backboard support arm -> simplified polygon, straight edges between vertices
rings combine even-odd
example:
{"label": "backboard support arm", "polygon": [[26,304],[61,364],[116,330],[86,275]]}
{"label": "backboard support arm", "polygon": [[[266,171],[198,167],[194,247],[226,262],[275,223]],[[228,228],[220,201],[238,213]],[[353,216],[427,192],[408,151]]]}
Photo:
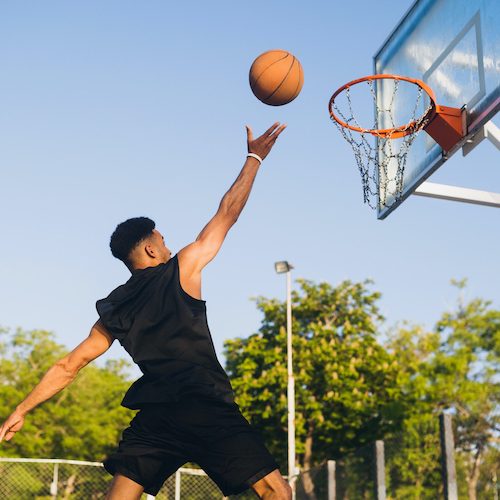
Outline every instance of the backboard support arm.
{"label": "backboard support arm", "polygon": [[500,208],[500,193],[496,193],[448,185],[428,182],[424,182],[414,191],[413,195],[433,198],[486,206]]}
{"label": "backboard support arm", "polygon": [[491,120],[482,127],[471,137],[467,140],[462,149],[464,156],[468,155],[475,147],[485,139],[487,139],[498,149],[500,149],[500,128],[498,127]]}
{"label": "backboard support arm", "polygon": [[[414,191],[414,195],[461,202],[492,207],[500,208],[500,193],[496,193],[435,183],[428,182],[424,182]],[[475,133],[472,137],[468,138],[462,148],[464,156],[468,155],[475,147],[485,139],[487,139],[498,149],[500,149],[500,128],[495,125],[493,121],[489,121]]]}

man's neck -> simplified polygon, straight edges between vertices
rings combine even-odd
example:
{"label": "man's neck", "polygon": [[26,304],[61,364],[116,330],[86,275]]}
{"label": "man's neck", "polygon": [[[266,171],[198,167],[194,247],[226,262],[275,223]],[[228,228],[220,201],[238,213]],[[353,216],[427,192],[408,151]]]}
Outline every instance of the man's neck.
{"label": "man's neck", "polygon": [[144,260],[140,262],[136,263],[130,267],[129,268],[130,272],[132,273],[148,268],[157,266],[165,263],[169,261],[171,257],[168,258],[166,262],[163,262],[156,259],[152,259]]}

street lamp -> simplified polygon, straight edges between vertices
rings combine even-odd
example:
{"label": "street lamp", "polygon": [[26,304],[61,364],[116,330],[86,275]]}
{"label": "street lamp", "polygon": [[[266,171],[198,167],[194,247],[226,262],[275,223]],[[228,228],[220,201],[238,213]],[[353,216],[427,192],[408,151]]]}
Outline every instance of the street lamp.
{"label": "street lamp", "polygon": [[287,370],[288,376],[287,395],[288,417],[288,479],[294,491],[295,461],[295,388],[293,372],[292,355],[292,316],[291,293],[291,271],[294,267],[286,261],[280,261],[275,263],[275,269],[278,274],[282,274],[286,273],[287,281]]}

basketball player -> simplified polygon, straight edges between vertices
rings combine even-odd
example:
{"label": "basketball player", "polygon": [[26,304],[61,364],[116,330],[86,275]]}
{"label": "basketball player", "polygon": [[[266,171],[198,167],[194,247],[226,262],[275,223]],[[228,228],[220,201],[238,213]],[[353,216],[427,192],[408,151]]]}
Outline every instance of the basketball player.
{"label": "basketball player", "polygon": [[114,256],[123,261],[132,274],[128,281],[96,304],[100,318],[92,328],[88,337],[68,355],[53,365],[34,389],[7,419],[0,429],[0,440],[9,440],[22,428],[26,414],[70,384],[83,367],[106,351],[116,338],[137,363],[144,375],[130,387],[122,403],[125,407],[139,410],[123,434],[117,450],[105,460],[105,467],[114,477],[106,499],[118,500],[139,499],[144,492],[155,496],[166,479],[187,461],[197,462],[217,484],[225,495],[235,494],[251,488],[263,499],[291,499],[291,490],[279,472],[277,464],[264,445],[260,436],[249,424],[239,411],[228,377],[218,361],[206,320],[205,302],[201,298],[201,277],[203,268],[216,256],[229,230],[237,220],[245,205],[261,164],[286,126],[276,123],[261,136],[254,140],[251,129],[247,127],[248,156],[238,177],[222,200],[217,212],[194,241],[172,257],[153,221],[144,217],[130,219],[118,225],[111,238],[110,247]]}

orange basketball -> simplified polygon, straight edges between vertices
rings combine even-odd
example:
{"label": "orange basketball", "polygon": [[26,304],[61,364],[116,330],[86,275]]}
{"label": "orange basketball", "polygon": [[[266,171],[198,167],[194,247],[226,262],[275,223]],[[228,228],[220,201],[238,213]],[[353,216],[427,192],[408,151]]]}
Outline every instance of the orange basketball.
{"label": "orange basketball", "polygon": [[253,63],[250,69],[249,77],[251,90],[257,98],[264,103],[269,105],[276,106],[287,104],[297,97],[301,90],[303,85],[303,69],[298,59],[288,52],[284,50],[270,50],[258,56]]}

